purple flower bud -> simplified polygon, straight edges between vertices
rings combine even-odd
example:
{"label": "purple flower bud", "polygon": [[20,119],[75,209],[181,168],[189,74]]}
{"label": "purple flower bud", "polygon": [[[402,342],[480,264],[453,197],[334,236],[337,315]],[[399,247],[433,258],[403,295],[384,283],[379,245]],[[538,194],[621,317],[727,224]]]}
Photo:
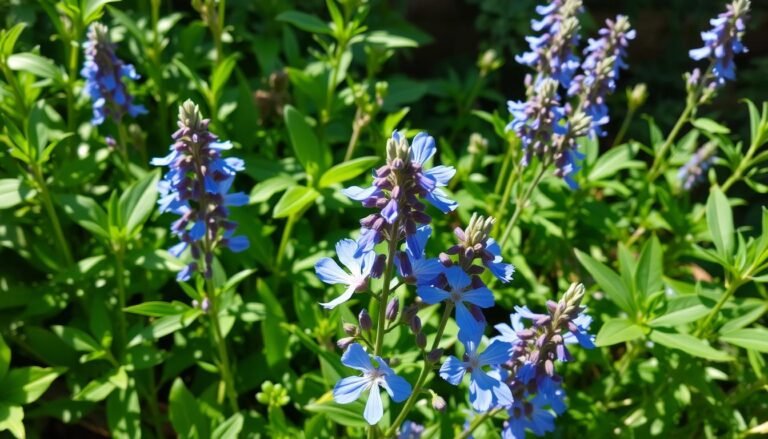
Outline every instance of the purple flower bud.
{"label": "purple flower bud", "polygon": [[365,332],[371,331],[373,325],[372,320],[366,309],[362,309],[360,312],[358,317],[360,329]]}
{"label": "purple flower bud", "polygon": [[420,333],[422,328],[422,323],[420,318],[416,315],[415,315],[411,318],[410,323],[410,327],[413,333],[416,334]]}
{"label": "purple flower bud", "polygon": [[370,276],[373,278],[380,278],[385,268],[386,264],[386,256],[382,254],[378,255],[371,269]]}
{"label": "purple flower bud", "polygon": [[397,318],[399,310],[399,301],[397,297],[393,297],[387,305],[386,310],[385,316],[388,321],[395,321]]}
{"label": "purple flower bud", "polygon": [[342,350],[346,350],[348,346],[355,342],[355,337],[346,337],[338,340],[336,344]]}
{"label": "purple flower bud", "polygon": [[347,336],[356,336],[358,332],[358,327],[355,325],[351,323],[344,323],[343,326],[343,330]]}
{"label": "purple flower bud", "polygon": [[447,405],[445,399],[440,396],[436,394],[433,394],[431,401],[432,407],[437,411],[442,412],[445,410],[446,406]]}
{"label": "purple flower bud", "polygon": [[416,336],[416,344],[419,348],[423,350],[426,346],[427,342],[426,335],[422,332],[418,332]]}
{"label": "purple flower bud", "polygon": [[432,362],[430,363],[435,363],[439,362],[442,357],[443,353],[443,349],[439,348],[436,348],[428,353],[427,357],[427,361]]}

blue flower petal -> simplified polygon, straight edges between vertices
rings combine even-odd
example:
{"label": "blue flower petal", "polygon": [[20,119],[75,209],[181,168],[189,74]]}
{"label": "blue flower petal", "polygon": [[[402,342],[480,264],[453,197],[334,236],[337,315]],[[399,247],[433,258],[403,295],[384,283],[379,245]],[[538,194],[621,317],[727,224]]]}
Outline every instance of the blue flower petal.
{"label": "blue flower petal", "polygon": [[379,386],[373,386],[369,393],[369,397],[364,410],[364,417],[370,425],[374,425],[379,422],[383,415],[383,409]]}
{"label": "blue flower petal", "polygon": [[441,378],[455,386],[459,385],[462,380],[466,370],[464,363],[454,356],[450,356],[442,365],[439,372]]}
{"label": "blue flower petal", "polygon": [[339,380],[334,387],[333,392],[333,397],[335,402],[341,404],[347,404],[356,401],[369,384],[371,380],[367,377],[363,376],[359,377],[355,376],[353,377],[349,377]]}

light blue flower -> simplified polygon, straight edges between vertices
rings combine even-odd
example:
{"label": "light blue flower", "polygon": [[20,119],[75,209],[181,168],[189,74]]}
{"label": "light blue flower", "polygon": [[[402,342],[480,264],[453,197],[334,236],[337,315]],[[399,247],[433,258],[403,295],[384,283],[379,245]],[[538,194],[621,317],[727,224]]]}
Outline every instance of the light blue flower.
{"label": "light blue flower", "polygon": [[441,377],[453,385],[459,385],[466,373],[470,373],[470,403],[476,411],[484,412],[497,405],[512,405],[513,397],[508,385],[499,379],[499,375],[494,371],[487,371],[483,368],[503,364],[510,359],[511,344],[499,341],[493,341],[482,353],[478,352],[479,344],[482,334],[477,334],[471,339],[463,342],[465,349],[464,362],[451,355],[442,366],[439,372]]}
{"label": "light blue flower", "polygon": [[423,425],[413,422],[407,419],[402,425],[398,434],[397,439],[420,439],[423,434],[425,429]]}
{"label": "light blue flower", "polygon": [[494,305],[493,293],[486,287],[470,288],[472,279],[458,266],[453,266],[445,269],[444,274],[447,280],[449,291],[430,285],[422,285],[417,288],[417,293],[424,302],[431,305],[444,301],[452,301],[455,308],[455,317],[459,330],[459,338],[463,340],[470,340],[475,338],[478,334],[482,334],[483,325],[473,317],[466,304],[472,304],[482,308],[488,308]]}
{"label": "light blue flower", "polygon": [[517,401],[508,408],[509,416],[508,420],[504,424],[504,428],[502,434],[502,439],[525,439],[526,435],[526,428],[538,436],[543,436],[545,433],[554,431],[554,425],[555,415],[545,408],[541,400],[534,397],[531,401]]}
{"label": "light blue flower", "polygon": [[376,257],[375,252],[366,252],[356,257],[358,246],[354,240],[348,239],[343,239],[336,244],[336,252],[339,259],[350,272],[344,271],[332,258],[324,258],[316,263],[315,270],[319,280],[329,284],[342,284],[347,286],[346,290],[337,298],[327,303],[320,304],[327,309],[332,309],[350,299],[355,292],[361,292],[367,289],[370,276]]}
{"label": "light blue flower", "polygon": [[501,253],[501,249],[497,242],[492,238],[488,238],[486,245],[486,249],[493,257],[493,259],[483,260],[483,263],[495,277],[504,283],[511,282],[515,269],[512,264],[504,263]]}
{"label": "light blue flower", "polygon": [[378,366],[373,365],[369,356],[359,344],[353,342],[342,355],[341,362],[346,366],[361,371],[364,375],[344,378],[337,382],[333,390],[334,401],[340,404],[349,404],[359,399],[363,392],[369,390],[369,395],[364,412],[364,417],[370,425],[375,425],[384,416],[379,386],[384,388],[394,402],[402,402],[410,396],[412,390],[410,384],[404,379],[396,375],[393,371],[381,357],[373,357]]}

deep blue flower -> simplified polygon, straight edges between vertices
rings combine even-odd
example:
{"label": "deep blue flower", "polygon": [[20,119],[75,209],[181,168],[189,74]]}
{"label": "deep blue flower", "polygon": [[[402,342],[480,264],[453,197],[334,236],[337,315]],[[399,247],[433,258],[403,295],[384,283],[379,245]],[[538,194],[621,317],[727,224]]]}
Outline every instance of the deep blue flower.
{"label": "deep blue flower", "polygon": [[[359,240],[359,253],[370,251],[374,245],[386,238],[397,241],[415,233],[418,225],[430,223],[431,219],[424,211],[426,206],[418,199],[424,199],[444,213],[454,210],[457,206],[456,202],[449,199],[443,190],[455,173],[455,168],[446,166],[439,166],[429,169],[424,169],[425,163],[436,153],[435,140],[424,132],[417,134],[410,145],[403,135],[395,131],[387,144],[387,163],[375,171],[373,185],[366,188],[354,186],[346,189],[342,192],[353,200],[361,201],[364,206],[379,209],[379,212],[368,216],[361,221],[362,228]],[[398,225],[397,230],[393,230],[394,224]]]}
{"label": "deep blue flower", "polygon": [[509,418],[504,424],[504,428],[502,434],[502,439],[525,439],[526,435],[526,428],[538,436],[543,436],[545,433],[554,431],[554,425],[555,415],[545,408],[541,400],[536,397],[531,400],[517,400],[508,408]]}
{"label": "deep blue flower", "polygon": [[482,308],[488,308],[494,305],[493,293],[485,286],[474,288],[469,276],[458,266],[452,266],[445,269],[444,274],[447,281],[447,289],[439,288],[432,285],[422,285],[417,288],[417,294],[427,304],[434,304],[446,301],[452,302],[455,308],[455,317],[459,330],[459,338],[463,340],[474,340],[478,334],[482,334],[483,325],[474,317],[468,308],[470,304]]}
{"label": "deep blue flower", "polygon": [[532,90],[532,94],[527,101],[508,101],[508,107],[513,119],[507,126],[507,130],[514,130],[521,141],[524,150],[523,165],[529,164],[533,155],[542,159],[553,154],[553,136],[567,134],[567,129],[564,122],[565,110],[560,104],[559,96],[557,91],[558,85],[557,81],[547,78],[538,83]]}
{"label": "deep blue flower", "polygon": [[576,15],[582,10],[582,0],[553,0],[547,5],[538,5],[535,11],[542,16],[540,20],[532,20],[532,29],[537,32],[543,32],[538,36],[530,36],[525,38],[529,45],[530,51],[516,57],[516,61],[533,68],[537,73],[537,81],[541,78],[546,77],[553,78],[567,88],[579,64],[579,60],[574,51],[579,41],[579,23]]}
{"label": "deep blue flower", "polygon": [[408,282],[420,285],[428,284],[443,272],[444,266],[435,258],[426,258],[425,253],[426,243],[431,235],[432,229],[430,226],[422,226],[417,229],[415,234],[408,236],[405,252],[399,252],[398,257],[395,261],[400,275]]}
{"label": "deep blue flower", "polygon": [[712,76],[712,81],[706,85],[711,88],[721,87],[726,81],[735,79],[735,65],[734,58],[736,54],[743,53],[748,50],[741,42],[746,27],[745,23],[749,19],[750,5],[750,0],[735,0],[727,6],[726,11],[711,19],[710,23],[713,27],[710,31],[702,32],[703,47],[696,49],[690,50],[689,55],[694,60],[708,59],[714,63],[712,70],[706,74]]}
{"label": "deep blue flower", "polygon": [[472,338],[463,341],[465,349],[463,361],[451,355],[440,368],[440,376],[453,385],[459,385],[465,374],[470,373],[470,403],[475,410],[482,412],[488,411],[492,407],[498,405],[509,405],[513,403],[512,394],[507,384],[500,380],[498,374],[491,373],[484,369],[505,363],[508,359],[512,348],[510,344],[499,341],[494,341],[482,352],[478,352],[479,344],[483,333],[475,333]]}
{"label": "deep blue flower", "polygon": [[233,236],[237,224],[229,219],[229,207],[246,205],[250,198],[242,192],[229,193],[236,174],[244,169],[243,160],[234,157],[226,158],[221,157],[221,151],[230,149],[232,145],[228,142],[218,142],[217,137],[208,131],[209,120],[203,119],[199,109],[192,101],[188,100],[180,107],[178,124],[179,128],[173,135],[174,141],[167,156],[153,159],[151,163],[156,166],[168,166],[169,170],[158,184],[160,212],[171,212],[181,217],[172,224],[171,231],[182,241],[168,251],[178,258],[188,247],[194,260],[176,275],[179,280],[188,280],[193,272],[201,270],[208,279],[212,274],[213,251],[220,247],[228,248],[235,253],[248,249],[249,241],[245,236]]}
{"label": "deep blue flower", "polygon": [[90,27],[87,34],[87,40],[84,45],[85,55],[85,61],[80,74],[85,80],[84,90],[91,99],[93,110],[92,124],[97,125],[102,124],[107,116],[111,117],[115,122],[119,122],[126,113],[133,117],[148,112],[143,106],[134,104],[132,96],[128,92],[123,81],[126,78],[130,80],[136,80],[140,78],[132,65],[125,63],[116,56],[114,47],[109,38],[107,26],[95,21]]}
{"label": "deep blue flower", "polygon": [[331,309],[349,300],[355,292],[361,292],[367,290],[369,281],[376,257],[375,252],[368,252],[357,256],[357,243],[350,239],[343,239],[336,244],[336,252],[339,259],[350,272],[344,271],[332,258],[324,258],[317,262],[315,266],[316,274],[321,281],[331,284],[343,284],[347,287],[342,295],[327,303],[320,304],[327,309]]}
{"label": "deep blue flower", "polygon": [[377,365],[373,365],[369,356],[359,344],[353,342],[342,356],[341,360],[344,365],[362,372],[362,376],[347,377],[340,380],[335,386],[333,390],[334,401],[340,404],[346,404],[351,403],[359,399],[363,392],[369,390],[369,395],[364,412],[364,417],[370,425],[375,425],[384,416],[379,386],[384,388],[394,402],[402,402],[410,396],[412,390],[410,384],[404,379],[398,376],[394,372],[380,356],[373,357]]}
{"label": "deep blue flower", "polygon": [[605,102],[605,98],[615,91],[620,69],[626,69],[627,65],[624,60],[629,42],[635,38],[636,33],[630,26],[627,16],[620,15],[614,20],[606,19],[606,26],[599,31],[600,39],[590,39],[588,46],[584,51],[585,59],[581,66],[583,73],[576,76],[570,86],[568,92],[569,96],[580,96],[580,106],[592,120],[592,129],[599,135],[606,134],[602,127],[609,121],[608,108]]}

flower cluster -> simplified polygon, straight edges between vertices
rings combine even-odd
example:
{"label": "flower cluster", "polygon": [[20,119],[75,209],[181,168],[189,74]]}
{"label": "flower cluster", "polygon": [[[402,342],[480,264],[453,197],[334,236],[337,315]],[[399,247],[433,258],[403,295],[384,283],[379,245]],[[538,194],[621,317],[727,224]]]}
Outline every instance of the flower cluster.
{"label": "flower cluster", "polygon": [[584,52],[585,59],[581,66],[583,73],[575,77],[568,90],[569,96],[580,96],[581,107],[592,120],[593,130],[599,135],[605,135],[604,130],[600,127],[609,121],[608,108],[605,102],[605,97],[615,91],[620,69],[626,69],[627,65],[624,60],[629,42],[635,38],[636,32],[632,29],[626,16],[620,15],[614,20],[607,19],[605,27],[599,30],[600,39],[589,39],[589,44]]}
{"label": "flower cluster", "polygon": [[525,38],[529,45],[530,51],[516,57],[516,61],[533,68],[539,75],[552,78],[567,87],[579,65],[579,60],[574,51],[579,42],[580,37],[579,32],[580,27],[577,15],[582,9],[582,0],[553,0],[550,4],[537,6],[536,12],[541,15],[541,19],[532,21],[532,29],[537,32],[542,32],[540,36],[530,36]]}
{"label": "flower cluster", "polygon": [[750,7],[750,0],[735,0],[727,6],[726,11],[720,14],[715,18],[710,20],[712,29],[701,34],[704,46],[700,48],[690,50],[689,55],[694,60],[708,59],[711,64],[710,69],[702,75],[701,71],[697,68],[689,76],[689,81],[696,83],[701,80],[705,81],[702,85],[706,88],[713,90],[722,86],[729,80],[735,79],[735,67],[734,58],[736,54],[743,53],[747,51],[741,40],[746,28],[745,24],[749,17]]}
{"label": "flower cluster", "polygon": [[715,159],[715,154],[718,146],[713,142],[708,142],[694,153],[688,162],[679,169],[678,174],[678,178],[685,190],[690,190],[698,183],[706,178],[706,173],[713,163]]}
{"label": "flower cluster", "polygon": [[103,24],[96,22],[91,25],[87,34],[88,39],[85,44],[85,60],[81,73],[85,81],[84,89],[92,101],[93,113],[92,122],[95,126],[102,124],[107,117],[111,117],[113,121],[119,122],[126,113],[133,117],[147,112],[145,107],[133,103],[133,99],[126,89],[123,79],[138,80],[139,76],[131,64],[126,64],[116,56],[114,46],[109,39],[108,28]]}
{"label": "flower cluster", "polygon": [[431,219],[425,212],[425,206],[418,198],[426,200],[444,213],[454,210],[457,206],[456,202],[449,199],[441,188],[446,186],[455,173],[455,168],[446,166],[438,166],[431,169],[424,169],[424,165],[436,152],[435,139],[423,132],[416,135],[411,146],[401,133],[395,131],[387,144],[387,163],[375,171],[373,184],[369,188],[351,187],[342,192],[351,199],[362,202],[363,206],[381,209],[377,213],[369,215],[361,221],[362,228],[358,253],[371,251],[374,245],[385,239],[389,241],[398,241],[403,237],[413,241],[418,225],[430,223]]}
{"label": "flower cluster", "polygon": [[156,166],[169,166],[169,170],[157,186],[161,196],[158,202],[161,212],[171,211],[181,217],[172,224],[171,230],[181,241],[168,251],[178,258],[189,247],[193,260],[176,276],[180,280],[188,280],[193,272],[201,271],[207,279],[211,277],[214,252],[218,247],[225,247],[237,253],[248,248],[249,242],[245,236],[234,236],[236,223],[228,219],[229,213],[228,207],[246,205],[250,199],[243,192],[229,193],[236,174],[244,169],[244,162],[238,158],[222,158],[221,151],[232,148],[231,142],[217,142],[217,137],[208,130],[209,119],[203,119],[198,106],[188,99],[179,109],[178,129],[172,136],[174,141],[167,156],[153,159],[151,163]]}
{"label": "flower cluster", "polygon": [[[527,37],[531,50],[518,57],[518,61],[533,68],[535,72],[535,81],[530,74],[526,77],[527,101],[508,101],[508,107],[513,119],[506,128],[517,133],[525,152],[522,163],[526,167],[534,155],[541,160],[544,166],[555,165],[555,175],[563,179],[572,188],[578,187],[572,177],[579,168],[577,163],[581,156],[577,149],[577,139],[591,133],[604,134],[602,127],[609,120],[605,97],[615,90],[619,70],[626,67],[624,59],[629,41],[636,37],[626,17],[620,15],[614,20],[607,20],[607,26],[599,31],[600,39],[591,39],[584,52],[585,59],[581,66],[574,51],[579,41],[579,24],[576,16],[582,9],[582,2],[578,0],[553,0],[547,5],[538,7],[537,12],[543,16],[540,20],[532,20],[533,31],[544,31],[540,37]],[[578,98],[578,103],[564,102],[560,94],[565,92],[569,97]],[[576,75],[579,66],[583,71]]]}

